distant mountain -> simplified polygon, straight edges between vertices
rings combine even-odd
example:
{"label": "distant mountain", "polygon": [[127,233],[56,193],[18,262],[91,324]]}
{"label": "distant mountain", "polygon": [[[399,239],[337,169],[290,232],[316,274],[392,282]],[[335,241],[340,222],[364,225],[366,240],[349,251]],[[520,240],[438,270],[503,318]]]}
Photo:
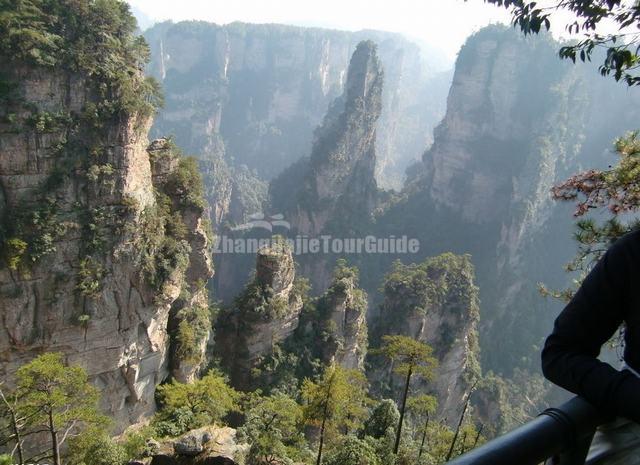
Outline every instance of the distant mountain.
{"label": "distant mountain", "polygon": [[[425,146],[430,144],[432,129],[443,115],[450,75],[436,73],[429,69],[418,46],[398,34],[376,31],[351,32],[270,24],[249,24],[235,23],[222,26],[204,22],[158,23],[143,34],[151,47],[152,57],[147,71],[162,83],[167,103],[152,128],[152,134],[173,134],[177,143],[208,164],[214,163],[219,169],[205,168],[205,182],[209,188],[225,182],[221,178],[244,166],[254,173],[257,180],[271,180],[297,160],[309,154],[314,137],[314,130],[320,123],[331,101],[343,91],[349,59],[357,43],[363,40],[372,40],[377,45],[385,76],[385,90],[382,97],[382,112],[377,128],[377,180],[383,186],[401,188],[405,168],[419,158]],[[235,189],[212,193],[209,199],[225,219],[234,222],[242,218],[228,216],[226,212],[261,207],[257,204],[235,209],[231,198]],[[244,187],[230,180],[238,192]],[[260,197],[242,194],[237,197]]]}

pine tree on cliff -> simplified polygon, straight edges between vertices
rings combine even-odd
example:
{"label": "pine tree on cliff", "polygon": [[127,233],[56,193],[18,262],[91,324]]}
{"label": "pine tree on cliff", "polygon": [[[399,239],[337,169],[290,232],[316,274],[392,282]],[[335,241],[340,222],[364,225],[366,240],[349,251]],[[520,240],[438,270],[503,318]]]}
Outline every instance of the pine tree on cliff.
{"label": "pine tree on cliff", "polygon": [[76,436],[88,426],[103,427],[108,420],[98,412],[99,392],[89,383],[86,371],[81,367],[64,365],[61,354],[43,354],[21,368],[17,371],[16,408],[18,415],[24,418],[23,427],[27,435],[37,431],[49,435],[48,446],[38,455],[27,460],[32,461],[51,459],[54,465],[61,465],[60,447],[70,438]]}
{"label": "pine tree on cliff", "polygon": [[437,407],[437,400],[434,396],[423,394],[409,399],[407,407],[417,419],[421,419],[425,422],[422,428],[422,437],[417,458],[417,462],[419,463],[425,447],[429,426],[430,417],[435,411]]}
{"label": "pine tree on cliff", "polygon": [[394,447],[394,454],[398,454],[404,417],[407,405],[407,401],[411,380],[414,375],[427,380],[432,379],[434,370],[437,366],[437,360],[432,357],[432,350],[430,346],[406,336],[398,335],[387,335],[382,338],[383,342],[382,346],[373,352],[386,356],[394,365],[394,373],[405,376],[405,382],[400,407],[400,417],[396,431],[396,435]]}

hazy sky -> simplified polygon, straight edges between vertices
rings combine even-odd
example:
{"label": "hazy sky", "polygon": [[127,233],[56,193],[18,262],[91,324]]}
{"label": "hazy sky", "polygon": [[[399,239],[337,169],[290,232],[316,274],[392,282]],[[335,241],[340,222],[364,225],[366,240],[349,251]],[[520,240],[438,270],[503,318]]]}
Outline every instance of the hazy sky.
{"label": "hazy sky", "polygon": [[177,21],[191,19],[205,20],[221,24],[237,21],[256,23],[277,23],[327,27],[346,30],[377,29],[403,33],[410,38],[422,40],[431,46],[441,49],[451,62],[467,36],[474,31],[488,24],[498,22],[508,23],[509,17],[505,10],[486,4],[481,0],[379,0],[129,0],[129,3],[154,20],[170,20]]}

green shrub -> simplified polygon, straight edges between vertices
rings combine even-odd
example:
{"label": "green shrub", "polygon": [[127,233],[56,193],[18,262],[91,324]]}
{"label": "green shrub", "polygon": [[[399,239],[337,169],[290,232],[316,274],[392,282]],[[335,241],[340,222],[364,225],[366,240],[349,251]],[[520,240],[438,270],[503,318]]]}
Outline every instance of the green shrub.
{"label": "green shrub", "polygon": [[189,384],[179,383],[175,380],[170,383],[159,386],[156,391],[157,397],[161,408],[154,418],[153,425],[159,436],[176,436],[190,429],[221,422],[230,411],[238,411],[238,402],[241,395],[227,384],[227,379],[219,372],[211,369],[204,377]]}
{"label": "green shrub", "polygon": [[373,446],[366,441],[353,437],[347,437],[342,444],[331,453],[324,462],[325,465],[380,465],[380,461]]}
{"label": "green shrub", "polygon": [[154,446],[151,441],[156,433],[154,428],[150,426],[147,426],[135,431],[127,433],[124,438],[123,445],[125,449],[126,453],[129,458],[139,458],[150,457],[159,451],[157,449],[157,444]]}
{"label": "green shrub", "polygon": [[170,195],[178,200],[179,205],[184,208],[192,207],[198,209],[203,209],[206,204],[204,197],[204,189],[201,174],[196,159],[192,157],[181,157],[178,166],[168,177],[165,188]]}
{"label": "green shrub", "polygon": [[13,269],[17,269],[21,265],[29,265],[35,263],[42,257],[56,250],[55,243],[60,237],[66,233],[67,227],[65,223],[60,221],[58,214],[58,207],[55,200],[47,198],[39,202],[16,209],[4,211],[3,226],[0,231],[3,238],[7,238],[2,244],[2,253],[8,266]]}
{"label": "green shrub", "polygon": [[164,419],[154,422],[154,429],[156,434],[160,437],[176,437],[192,429],[202,426],[203,422],[196,415],[193,410],[186,406],[182,407],[178,407],[167,413],[161,416]]}
{"label": "green shrub", "polygon": [[73,122],[73,119],[69,113],[63,111],[51,112],[44,111],[33,114],[26,119],[26,124],[38,133],[49,133],[58,131],[69,125]]}
{"label": "green shrub", "polygon": [[9,269],[16,271],[21,263],[22,258],[26,251],[28,246],[26,242],[21,239],[17,238],[11,238],[6,241],[5,252],[6,258]]}
{"label": "green shrub", "polygon": [[97,182],[102,179],[104,183],[104,178],[111,176],[115,170],[111,164],[107,163],[102,165],[97,164],[91,165],[87,171],[87,178],[92,182]]}
{"label": "green shrub", "polygon": [[69,451],[69,461],[78,465],[125,465],[128,461],[128,455],[124,446],[118,443],[103,432],[88,430],[78,437],[73,439]]}
{"label": "green shrub", "polygon": [[103,265],[91,257],[86,257],[80,261],[80,267],[77,275],[78,277],[78,283],[75,288],[83,295],[87,297],[94,297],[98,295],[101,290],[105,272]]}
{"label": "green shrub", "polygon": [[177,346],[176,353],[180,360],[196,363],[200,361],[201,354],[199,348],[201,343],[209,334],[211,327],[211,314],[210,309],[206,306],[195,306],[182,309],[178,312],[177,316],[180,320],[176,337]]}

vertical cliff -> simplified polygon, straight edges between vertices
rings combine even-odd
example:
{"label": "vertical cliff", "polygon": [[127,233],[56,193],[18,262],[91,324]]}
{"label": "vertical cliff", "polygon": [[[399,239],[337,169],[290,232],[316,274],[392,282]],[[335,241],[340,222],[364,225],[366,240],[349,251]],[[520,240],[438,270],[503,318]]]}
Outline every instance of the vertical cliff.
{"label": "vertical cliff", "polygon": [[[381,112],[381,97],[383,85],[383,71],[373,42],[361,42],[357,47],[350,62],[344,94],[333,102],[322,124],[317,130],[306,173],[302,179],[292,179],[303,184],[299,187],[296,203],[286,210],[293,229],[299,233],[314,236],[344,223],[340,221],[347,212],[354,215],[353,220],[369,218],[376,202],[378,193],[375,177],[376,154],[375,150],[376,124]],[[272,184],[272,192],[280,191],[281,198],[286,195],[284,182],[289,173],[286,173]],[[274,204],[281,203],[274,199]]]}
{"label": "vertical cliff", "polygon": [[[156,141],[148,148],[147,134],[157,96],[152,82],[142,77],[145,45],[133,36],[135,24],[125,4],[92,4],[84,8],[69,6],[62,16],[53,3],[27,13],[16,4],[5,12],[30,33],[33,40],[28,51],[20,48],[20,39],[4,30],[0,58],[2,98],[0,109],[0,199],[2,263],[0,269],[0,374],[9,380],[18,367],[44,351],[63,353],[66,359],[85,368],[102,393],[103,407],[121,429],[155,411],[154,390],[177,366],[168,322],[190,306],[207,304],[206,291],[198,284],[212,276],[200,179],[193,162],[177,156],[173,150],[157,150],[167,141]],[[197,367],[197,363],[181,372],[188,378]]]}
{"label": "vertical cliff", "polygon": [[[500,28],[487,28],[470,39],[460,53],[444,120],[436,129],[434,146],[424,155],[426,188],[430,206],[454,219],[447,227],[456,225],[476,232],[476,250],[472,251],[483,276],[480,283],[485,308],[483,338],[489,367],[498,369],[519,364],[536,347],[549,328],[557,303],[545,302],[536,292],[537,283],[542,282],[558,287],[564,286],[567,280],[563,273],[563,266],[576,248],[571,241],[571,217],[567,207],[554,204],[550,197],[551,187],[582,166],[603,163],[601,155],[624,128],[612,126],[606,119],[620,117],[602,113],[602,87],[609,84],[609,98],[618,101],[618,114],[627,114],[627,121],[633,120],[633,105],[614,83],[601,83],[593,68],[560,62],[556,57],[557,43],[545,36],[533,40],[513,37],[515,32]],[[532,362],[537,369],[537,356]],[[480,252],[484,246],[489,253]]]}
{"label": "vertical cliff", "polygon": [[[383,282],[383,298],[378,316],[374,320],[374,338],[376,345],[382,336],[388,334],[401,334],[425,343],[433,348],[433,355],[440,362],[432,382],[417,381],[412,389],[433,394],[438,400],[438,417],[447,419],[452,425],[459,416],[459,411],[474,380],[480,376],[478,335],[479,309],[478,289],[475,284],[474,270],[469,257],[447,253],[418,264],[404,265],[397,261]],[[399,397],[405,380],[393,374],[389,363],[376,357],[373,361],[373,367],[370,376],[379,391]]]}
{"label": "vertical cliff", "polygon": [[448,99],[446,115],[434,132],[434,144],[424,153],[422,165],[415,167],[402,195],[377,220],[378,234],[404,234],[421,239],[420,256],[427,256],[449,251],[471,254],[477,273],[481,296],[483,317],[480,330],[485,368],[507,373],[517,365],[538,369],[536,352],[561,304],[539,296],[536,284],[543,282],[552,287],[563,288],[568,280],[562,268],[576,250],[572,240],[572,221],[570,209],[551,200],[550,187],[584,166],[601,166],[612,141],[637,116],[637,107],[624,89],[600,78],[592,68],[559,61],[556,52],[559,45],[548,36],[526,38],[507,28],[491,26],[473,35],[461,49]]}

